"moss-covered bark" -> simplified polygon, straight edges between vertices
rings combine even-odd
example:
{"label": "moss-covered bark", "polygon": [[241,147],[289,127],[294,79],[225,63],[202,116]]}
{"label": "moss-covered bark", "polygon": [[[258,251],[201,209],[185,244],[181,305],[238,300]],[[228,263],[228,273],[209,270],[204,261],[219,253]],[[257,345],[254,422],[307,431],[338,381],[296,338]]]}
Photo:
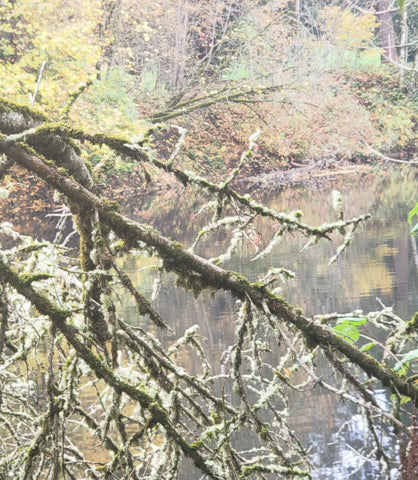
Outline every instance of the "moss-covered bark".
{"label": "moss-covered bark", "polygon": [[[170,417],[170,413],[160,404],[159,400],[150,394],[147,389],[132,385],[116,377],[111,368],[87,346],[80,336],[78,330],[67,322],[72,313],[57,307],[48,299],[37,291],[23,279],[13,272],[11,268],[0,259],[0,278],[15,288],[21,295],[25,296],[40,313],[49,317],[55,327],[64,334],[68,342],[73,346],[77,353],[95,373],[98,377],[104,379],[108,385],[114,388],[116,392],[123,392],[133,400],[138,402],[142,408],[149,411],[155,423],[160,424],[181,449],[185,455],[191,459],[199,469],[211,478],[217,480],[222,480],[222,477],[218,476],[215,471],[210,468],[205,460],[195,448],[187,442],[177,430]],[[35,448],[27,454],[33,457],[38,454],[39,448],[37,443]]]}
{"label": "moss-covered bark", "polygon": [[274,295],[264,286],[250,283],[246,278],[234,272],[227,271],[196,255],[185,250],[179,244],[160,235],[155,229],[135,222],[108,208],[106,204],[92,193],[63,175],[54,167],[46,164],[23,146],[4,142],[0,137],[0,150],[13,158],[22,165],[34,172],[69,198],[70,202],[76,202],[88,209],[97,209],[101,220],[132,248],[140,241],[155,249],[165,262],[166,268],[176,273],[184,284],[199,291],[205,288],[229,291],[233,296],[242,300],[249,297],[256,306],[274,315],[278,320],[288,322],[301,330],[310,344],[326,348],[333,347],[370,375],[382,381],[386,387],[412,398],[418,403],[418,387],[407,382],[401,377],[366,353],[362,352],[355,346],[343,340],[326,327],[304,316],[286,302]]}
{"label": "moss-covered bark", "polygon": [[0,130],[2,133],[10,136],[9,141],[20,141],[25,142],[45,158],[54,161],[56,165],[65,169],[79,182],[87,188],[94,189],[94,182],[89,170],[80,155],[80,151],[75,144],[64,136],[57,134],[54,129],[48,126],[48,119],[42,114],[31,108],[11,103],[4,100],[0,100]]}
{"label": "moss-covered bark", "polygon": [[[80,238],[81,273],[71,277],[79,285],[76,297],[72,297],[66,285],[57,295],[58,302],[76,303],[74,321],[69,310],[61,309],[49,299],[51,295],[42,295],[35,281],[50,280],[50,274],[34,272],[18,275],[7,263],[11,257],[0,259],[0,282],[3,287],[9,284],[52,322],[47,389],[50,410],[56,426],[60,421],[64,431],[65,416],[74,408],[112,456],[112,461],[97,467],[97,472],[125,473],[141,479],[140,465],[148,464],[154,450],[163,441],[159,454],[161,465],[150,474],[154,478],[172,466],[177,473],[181,457],[187,456],[207,478],[222,479],[275,475],[279,478],[309,478],[307,454],[287,424],[289,388],[295,391],[317,384],[342,398],[347,398],[365,409],[371,437],[382,451],[375,413],[409,436],[408,428],[395,415],[381,409],[362,380],[348,365],[353,364],[369,376],[379,380],[395,394],[409,397],[417,404],[418,390],[414,375],[408,379],[341,338],[321,321],[309,318],[267,288],[272,271],[261,281],[253,283],[239,273],[226,270],[185,248],[179,243],[166,238],[150,226],[136,222],[121,214],[115,205],[98,195],[87,167],[77,170],[81,159],[73,139],[107,145],[117,153],[134,161],[146,162],[171,174],[184,185],[196,185],[213,196],[214,222],[207,229],[231,225],[245,228],[258,215],[280,224],[280,234],[298,231],[314,243],[344,229],[354,229],[367,219],[367,215],[313,227],[302,222],[300,213],[289,215],[272,210],[233,190],[229,185],[252,152],[253,137],[238,166],[225,181],[217,184],[175,166],[172,156],[165,162],[153,156],[145,142],[130,145],[125,139],[106,135],[91,135],[63,124],[51,124],[31,111],[5,102],[0,104],[0,133],[0,151],[8,158],[0,167],[0,175],[15,162],[62,194],[70,206]],[[138,316],[148,315],[158,327],[168,326],[145,297],[136,290],[129,277],[118,268],[107,239],[111,230],[126,250],[141,248],[162,259],[162,269],[177,275],[177,285],[190,290],[196,295],[205,290],[229,292],[240,303],[234,340],[225,353],[228,387],[235,388],[232,400],[214,392],[208,360],[196,329],[191,328],[166,351],[151,332],[140,325],[133,328],[117,317],[111,293],[115,272],[125,289],[135,298]],[[78,400],[79,389],[73,385],[85,375],[105,381],[107,394],[97,391],[104,419],[97,422]],[[0,354],[8,348],[25,362],[28,357],[24,335],[8,338],[7,309],[1,308]],[[203,373],[195,375],[180,367],[173,359],[184,345],[196,351]],[[66,353],[55,343],[56,331],[76,360],[67,362],[59,375],[52,370],[55,347],[65,359]],[[250,432],[257,446],[251,459],[247,459],[248,452],[234,450],[235,437],[242,431]],[[331,383],[317,376],[314,361],[319,346],[330,366]],[[274,366],[264,361],[271,342],[286,342],[287,350]],[[44,454],[35,441],[23,460],[30,470]],[[392,336],[393,344],[399,336],[415,335],[417,322],[415,317]],[[56,456],[60,440],[55,429],[50,444],[54,456],[54,472],[62,468]],[[147,444],[139,461],[131,448],[138,441]],[[293,375],[300,367],[309,378],[304,386]],[[18,127],[15,133],[7,127],[15,110]],[[36,316],[27,320],[28,327],[40,321],[45,325],[46,318]],[[54,411],[56,392],[65,408]],[[125,415],[130,408],[127,399],[137,407],[134,415]],[[341,389],[341,378],[357,393]],[[229,205],[234,211],[234,217],[223,217]],[[74,374],[78,360],[86,369]],[[59,377],[61,382],[57,391],[52,379]],[[28,244],[26,253],[41,247]],[[388,457],[384,451],[381,458],[389,466]],[[85,281],[82,294],[79,279]],[[341,249],[349,243],[347,235]]]}

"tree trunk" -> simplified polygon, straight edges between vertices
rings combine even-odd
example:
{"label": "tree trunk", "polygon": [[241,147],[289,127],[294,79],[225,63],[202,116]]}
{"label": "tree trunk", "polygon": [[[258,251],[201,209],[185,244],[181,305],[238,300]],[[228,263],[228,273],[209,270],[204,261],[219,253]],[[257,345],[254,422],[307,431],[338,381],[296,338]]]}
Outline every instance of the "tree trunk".
{"label": "tree trunk", "polygon": [[407,64],[408,60],[408,36],[407,13],[407,6],[405,5],[402,12],[401,32],[400,45],[400,53],[399,57],[400,63],[400,81],[401,85],[404,85],[405,77],[405,68]]}
{"label": "tree trunk", "polygon": [[180,91],[184,89],[185,71],[185,67],[187,52],[187,38],[189,18],[188,7],[188,0],[183,4],[179,4],[178,9],[178,29],[176,33],[175,48],[176,61],[174,77],[174,85],[176,89]]}
{"label": "tree trunk", "polygon": [[376,14],[379,22],[379,37],[380,45],[384,52],[382,56],[382,61],[385,63],[389,63],[397,60],[396,44],[396,40],[393,23],[393,11],[389,4],[388,0],[377,0],[376,6],[377,10]]}

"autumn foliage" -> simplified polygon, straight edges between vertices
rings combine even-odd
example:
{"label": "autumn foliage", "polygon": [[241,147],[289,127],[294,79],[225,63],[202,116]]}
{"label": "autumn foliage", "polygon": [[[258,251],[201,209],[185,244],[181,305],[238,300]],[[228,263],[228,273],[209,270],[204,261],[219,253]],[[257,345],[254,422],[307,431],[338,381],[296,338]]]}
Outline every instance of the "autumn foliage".
{"label": "autumn foliage", "polygon": [[[115,135],[128,132],[134,139],[139,138],[152,122],[162,118],[187,128],[186,144],[178,158],[182,165],[215,178],[234,168],[249,136],[259,128],[262,132],[250,163],[242,173],[251,176],[280,169],[286,170],[321,158],[324,162],[357,161],[371,155],[370,147],[381,151],[404,150],[406,159],[416,146],[416,104],[393,70],[380,66],[380,51],[373,42],[378,19],[375,15],[319,2],[309,10],[280,1],[268,2],[192,1],[174,3],[168,0],[158,2],[104,1],[4,1],[0,6],[0,82],[3,94],[48,113],[54,121],[70,121],[87,130]],[[145,173],[101,145],[91,145],[82,152],[96,176],[107,185],[111,182],[120,199],[145,189]],[[15,171],[10,179],[9,198],[0,200],[6,218],[20,217],[22,222],[35,212],[45,211],[53,206],[52,195]],[[33,202],[23,213],[19,191],[23,185],[32,192]],[[161,138],[160,152],[167,149],[167,139]]]}

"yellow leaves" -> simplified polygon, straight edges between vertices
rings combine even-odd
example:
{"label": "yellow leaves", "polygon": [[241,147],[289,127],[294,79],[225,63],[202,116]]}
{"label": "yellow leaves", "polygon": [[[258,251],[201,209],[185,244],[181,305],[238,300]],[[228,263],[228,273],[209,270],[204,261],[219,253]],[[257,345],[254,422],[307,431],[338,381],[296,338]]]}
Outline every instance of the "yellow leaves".
{"label": "yellow leaves", "polygon": [[376,20],[374,15],[370,13],[356,15],[348,10],[344,10],[340,7],[336,6],[324,7],[319,14],[319,19],[324,23],[326,38],[331,42],[349,49],[363,48],[369,46],[371,40],[374,34],[374,30],[376,26]]}
{"label": "yellow leaves", "polygon": [[150,41],[151,37],[152,34],[154,30],[149,24],[147,21],[144,21],[140,23],[138,22],[135,27],[136,32],[137,32],[143,35],[142,36],[145,42],[146,42]]}
{"label": "yellow leaves", "polygon": [[12,58],[10,62],[5,61],[0,66],[0,83],[3,93],[13,96],[16,100],[28,102],[28,93],[34,91],[42,62],[46,62],[36,100],[37,104],[42,106],[46,111],[68,102],[68,92],[75,90],[80,82],[84,80],[94,71],[95,65],[100,57],[100,45],[96,34],[101,16],[101,2],[97,0],[72,0],[72,2],[52,0],[41,1],[35,0],[15,0],[13,7],[2,5],[0,30],[4,32],[11,29],[13,34],[19,39],[19,48],[15,46],[16,42],[8,45],[6,51],[2,48],[3,56]]}
{"label": "yellow leaves", "polygon": [[3,180],[2,183],[7,186],[13,183],[13,180],[10,174],[7,174],[3,176]]}
{"label": "yellow leaves", "polygon": [[19,68],[19,65],[15,64],[11,65],[11,64],[0,63],[0,86],[3,96],[10,96],[15,101],[27,103],[28,99],[28,93],[36,83],[33,80],[33,75]]}

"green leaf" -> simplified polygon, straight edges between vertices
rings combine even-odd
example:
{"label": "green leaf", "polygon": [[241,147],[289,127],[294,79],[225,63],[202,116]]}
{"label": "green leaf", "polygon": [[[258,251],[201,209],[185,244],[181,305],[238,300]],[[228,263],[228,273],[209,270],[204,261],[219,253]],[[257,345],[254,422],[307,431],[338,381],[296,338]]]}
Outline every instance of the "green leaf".
{"label": "green leaf", "polygon": [[408,371],[410,361],[417,360],[418,358],[418,349],[416,349],[408,352],[403,356],[402,360],[396,363],[394,367],[394,371],[398,372],[404,375],[406,375]]}
{"label": "green leaf", "polygon": [[413,228],[410,233],[413,234],[417,232],[418,230],[418,222]]}
{"label": "green leaf", "polygon": [[406,396],[402,395],[401,398],[401,405],[403,405],[409,402],[410,400],[411,402],[411,397]]}
{"label": "green leaf", "polygon": [[402,395],[403,396],[399,396],[396,394],[392,394],[390,398],[392,403],[397,402],[400,400],[400,405],[403,405],[411,401],[411,397]]}
{"label": "green leaf", "polygon": [[[416,215],[418,215],[418,202],[417,202],[414,208],[409,212],[408,217],[408,222],[411,226],[412,222],[412,218]],[[415,227],[414,228],[415,230]]]}
{"label": "green leaf", "polygon": [[367,318],[365,317],[361,318],[355,317],[346,317],[338,319],[337,324],[338,325],[342,324],[351,325],[363,325],[367,323]]}
{"label": "green leaf", "polygon": [[409,362],[413,360],[417,360],[418,358],[418,349],[416,349],[408,352],[403,356],[402,363]]}
{"label": "green leaf", "polygon": [[397,362],[394,367],[394,371],[401,375],[407,375],[409,368],[409,362]]}
{"label": "green leaf", "polygon": [[360,333],[356,326],[346,323],[341,323],[343,324],[336,325],[333,329],[334,331],[337,335],[338,336],[351,343],[355,343],[359,338],[360,337]]}
{"label": "green leaf", "polygon": [[369,350],[373,347],[375,346],[375,342],[370,342],[366,344],[361,347],[360,350],[363,352],[365,352]]}

